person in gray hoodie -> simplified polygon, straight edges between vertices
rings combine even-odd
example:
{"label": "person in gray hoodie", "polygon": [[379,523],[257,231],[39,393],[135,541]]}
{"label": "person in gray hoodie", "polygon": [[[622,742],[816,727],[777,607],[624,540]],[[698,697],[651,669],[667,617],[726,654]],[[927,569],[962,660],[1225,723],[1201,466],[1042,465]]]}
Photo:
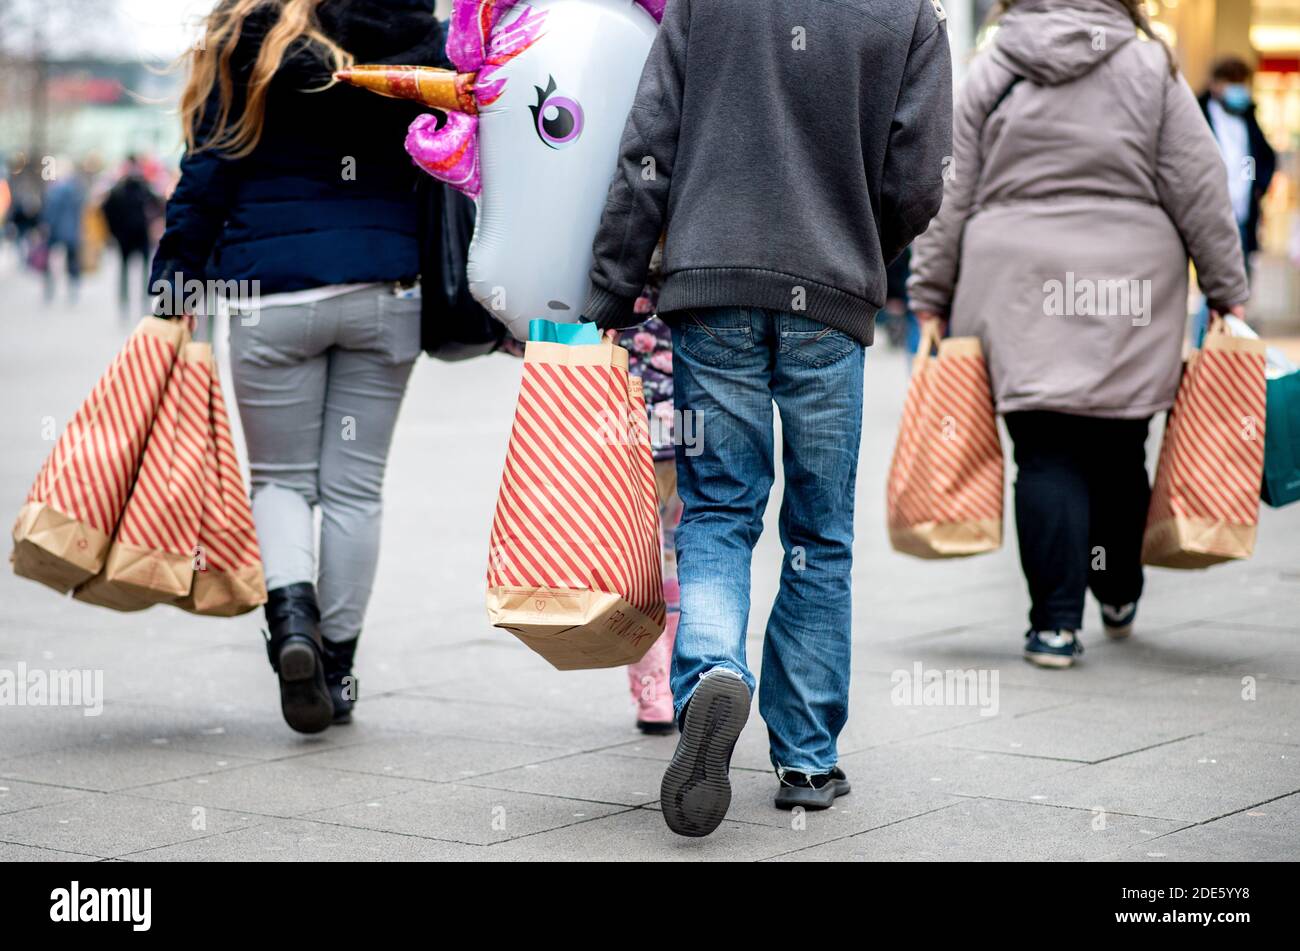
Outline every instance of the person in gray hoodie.
{"label": "person in gray hoodie", "polygon": [[1143,586],[1140,552],[1150,491],[1145,464],[1145,444],[1152,415],[1171,407],[1179,382],[1187,314],[1189,254],[1212,310],[1241,315],[1249,295],[1242,251],[1219,151],[1190,89],[1176,69],[1171,51],[1154,35],[1139,0],[1005,0],[990,49],[975,59],[957,105],[952,168],[939,217],[913,249],[912,304],[922,319],[948,319],[955,334],[979,336],[985,349],[996,404],[1013,439],[1016,465],[1015,504],[1021,559],[1032,603],[1024,657],[1042,666],[1069,667],[1079,652],[1085,594],[1090,587],[1100,604],[1104,630],[1114,639],[1129,635]]}
{"label": "person in gray hoodie", "polygon": [[781,412],[785,486],[779,528],[786,555],[764,642],[760,704],[779,781],[777,807],[826,808],[850,787],[837,762],[836,738],[847,720],[852,613],[850,580],[855,482],[861,429],[864,352],[886,294],[886,266],[926,227],[942,200],[942,176],[951,145],[951,62],[938,0],[838,0],[832,3],[790,3],[777,0],[669,0],[622,137],[621,153],[594,246],[593,289],[583,315],[608,329],[628,326],[660,233],[666,229],[660,314],[673,328],[675,409],[691,438],[675,447],[683,515],[676,534],[681,611],[670,680],[681,737],[660,789],[663,814],[673,832],[705,836],[720,824],[730,803],[729,762],[757,684],[746,660],[751,558],[774,477],[773,403]]}

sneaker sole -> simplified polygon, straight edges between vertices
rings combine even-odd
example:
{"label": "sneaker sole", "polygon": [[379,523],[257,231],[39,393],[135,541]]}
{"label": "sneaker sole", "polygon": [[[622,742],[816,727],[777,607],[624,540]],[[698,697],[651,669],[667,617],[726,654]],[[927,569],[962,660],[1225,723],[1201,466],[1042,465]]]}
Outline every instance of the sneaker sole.
{"label": "sneaker sole", "polygon": [[732,751],[748,718],[751,697],[745,683],[737,677],[718,675],[703,679],[690,701],[678,746],[661,784],[660,803],[667,826],[676,834],[688,837],[703,837],[714,831],[726,815],[731,799],[729,768]]}
{"label": "sneaker sole", "polygon": [[1127,625],[1118,627],[1103,626],[1106,637],[1112,640],[1123,640],[1128,638],[1132,633],[1133,628],[1132,625]]}
{"label": "sneaker sole", "polygon": [[287,724],[298,733],[310,734],[322,732],[334,722],[334,708],[325,681],[319,656],[309,643],[291,641],[281,649],[279,656],[279,670],[282,714]]}
{"label": "sneaker sole", "polygon": [[1023,655],[1025,660],[1037,666],[1055,669],[1070,668],[1074,663],[1075,657],[1059,655],[1031,652],[1026,651]]}

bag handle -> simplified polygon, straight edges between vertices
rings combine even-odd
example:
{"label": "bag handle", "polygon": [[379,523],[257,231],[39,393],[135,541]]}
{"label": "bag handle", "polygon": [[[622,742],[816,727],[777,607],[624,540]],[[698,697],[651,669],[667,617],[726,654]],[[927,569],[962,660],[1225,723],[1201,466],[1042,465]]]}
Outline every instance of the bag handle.
{"label": "bag handle", "polygon": [[917,371],[925,365],[934,353],[937,353],[942,339],[938,320],[926,320],[921,323],[919,344],[913,363],[913,372]]}

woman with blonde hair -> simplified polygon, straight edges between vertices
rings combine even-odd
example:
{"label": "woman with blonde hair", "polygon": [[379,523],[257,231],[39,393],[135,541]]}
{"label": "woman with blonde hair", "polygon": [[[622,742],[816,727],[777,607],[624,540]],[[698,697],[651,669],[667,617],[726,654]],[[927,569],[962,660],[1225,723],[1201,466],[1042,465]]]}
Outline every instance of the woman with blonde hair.
{"label": "woman with blonde hair", "polygon": [[[424,107],[333,83],[332,73],[355,62],[445,66],[445,36],[428,0],[221,0],[208,18],[202,42],[192,51],[181,108],[187,147],[150,282],[164,316],[194,309],[195,288],[239,288],[231,319],[231,353],[235,387],[251,465],[253,509],[267,577],[268,654],[280,681],[282,714],[293,729],[310,734],[349,719],[357,688],[351,665],[375,575],[379,543],[382,482],[392,434],[411,368],[420,351],[419,251],[416,188],[419,173],[399,147],[407,127]],[[321,515],[317,546],[315,510]]]}
{"label": "woman with blonde hair", "polygon": [[1241,248],[1218,149],[1189,87],[1179,74],[1171,52],[1153,31],[1140,0],[1003,0],[990,48],[973,61],[955,116],[954,145],[941,212],[915,247],[910,292],[920,318],[950,321],[954,334],[979,336],[984,346],[997,405],[1013,440],[1016,465],[1015,504],[1021,559],[1032,603],[1024,657],[1041,666],[1068,667],[1082,650],[1079,640],[1087,589],[1099,600],[1104,631],[1115,639],[1129,634],[1143,585],[1140,550],[1150,489],[1144,460],[1150,418],[1171,405],[1179,382],[1186,322],[1189,255],[1213,311],[1241,315],[1249,295]]}

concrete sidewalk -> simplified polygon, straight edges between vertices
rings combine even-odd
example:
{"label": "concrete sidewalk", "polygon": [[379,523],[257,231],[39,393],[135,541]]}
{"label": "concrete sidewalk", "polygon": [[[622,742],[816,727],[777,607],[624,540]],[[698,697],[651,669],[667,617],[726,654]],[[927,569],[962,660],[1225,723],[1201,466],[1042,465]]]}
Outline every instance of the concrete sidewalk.
{"label": "concrete sidewalk", "polygon": [[[1151,572],[1136,635],[1126,644],[1105,641],[1091,605],[1082,664],[1065,673],[1030,668],[1018,656],[1027,605],[1013,539],[997,554],[956,563],[923,563],[890,552],[883,524],[883,484],[905,382],[904,360],[880,348],[870,353],[860,480],[851,717],[840,748],[855,791],[830,812],[797,817],[774,809],[764,730],[756,713],[736,749],[732,811],[720,830],[703,841],[673,837],[656,811],[659,781],[674,740],[638,736],[622,670],[560,673],[485,621],[482,593],[486,540],[518,382],[518,363],[500,356],[454,366],[420,361],[391,457],[382,570],[360,654],[361,701],[355,724],[303,739],[283,725],[255,614],[235,620],[198,619],[167,608],[126,616],[82,605],[0,572],[0,668],[102,670],[106,703],[97,718],[68,707],[0,706],[0,861],[86,858],[131,860],[646,859],[1113,859],[1145,861],[1300,858],[1300,506],[1264,513],[1255,558],[1201,573]],[[42,306],[35,280],[0,264],[0,440],[0,500],[15,513],[50,445],[41,432],[52,421],[60,431],[121,342],[106,273],[93,279],[79,308]],[[921,670],[979,670],[998,687],[988,703],[926,704],[895,686]],[[756,662],[781,557],[773,525],[756,551],[750,653]]]}

